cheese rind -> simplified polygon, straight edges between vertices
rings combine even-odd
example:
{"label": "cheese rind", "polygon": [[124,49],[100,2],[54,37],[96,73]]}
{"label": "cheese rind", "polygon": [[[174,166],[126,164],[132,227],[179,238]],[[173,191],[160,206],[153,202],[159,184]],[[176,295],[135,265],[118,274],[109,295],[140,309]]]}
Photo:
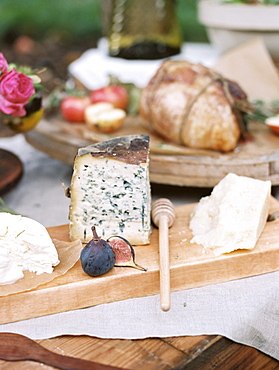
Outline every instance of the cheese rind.
{"label": "cheese rind", "polygon": [[106,239],[114,235],[122,236],[134,245],[148,244],[150,240],[150,234],[151,230],[150,221],[151,195],[149,177],[149,137],[144,135],[132,135],[106,141],[80,149],[75,159],[74,168],[70,189],[71,202],[69,215],[70,225],[70,240],[80,240],[85,243],[92,239],[91,227],[95,226],[99,236]]}
{"label": "cheese rind", "polygon": [[50,273],[53,271],[53,266],[56,266],[59,262],[57,251],[45,227],[38,222],[30,218],[19,215],[13,215],[8,213],[0,212],[0,257],[1,261],[0,268],[0,284],[11,284],[24,276],[22,271],[28,270],[37,274]]}
{"label": "cheese rind", "polygon": [[190,216],[190,228],[194,236],[190,242],[200,244],[206,249],[213,249],[215,254],[218,255],[231,252],[238,249],[246,249],[250,250],[254,248],[264,228],[268,215],[271,190],[271,182],[251,178],[243,176],[238,176],[230,172],[215,186],[210,196],[202,198],[193,210]]}

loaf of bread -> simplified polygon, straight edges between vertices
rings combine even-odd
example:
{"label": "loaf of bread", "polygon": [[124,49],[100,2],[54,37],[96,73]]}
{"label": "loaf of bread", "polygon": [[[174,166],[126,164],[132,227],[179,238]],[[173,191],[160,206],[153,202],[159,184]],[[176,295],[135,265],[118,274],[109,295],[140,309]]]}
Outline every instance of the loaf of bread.
{"label": "loaf of bread", "polygon": [[140,103],[140,114],[150,128],[167,140],[193,148],[208,149],[224,152],[232,151],[238,144],[242,134],[245,130],[243,120],[243,107],[248,107],[247,96],[237,84],[224,78],[212,70],[200,64],[194,64],[184,61],[166,60],[160,67],[142,92]]}

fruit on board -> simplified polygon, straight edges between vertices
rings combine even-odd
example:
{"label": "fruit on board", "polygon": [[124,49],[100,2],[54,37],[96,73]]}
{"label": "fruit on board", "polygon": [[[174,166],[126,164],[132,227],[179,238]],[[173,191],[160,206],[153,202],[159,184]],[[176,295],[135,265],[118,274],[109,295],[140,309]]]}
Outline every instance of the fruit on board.
{"label": "fruit on board", "polygon": [[129,101],[129,95],[127,91],[124,86],[120,85],[110,85],[94,90],[90,93],[90,99],[92,104],[98,103],[101,102],[107,102],[113,104],[114,107],[117,108],[125,110],[127,109]]}
{"label": "fruit on board", "polygon": [[60,110],[62,115],[67,121],[72,122],[84,122],[84,115],[85,109],[90,103],[90,98],[87,96],[79,96],[69,95],[63,99],[60,106]]}
{"label": "fruit on board", "polygon": [[116,259],[115,254],[112,248],[109,243],[99,237],[94,226],[92,228],[93,235],[93,239],[83,248],[81,252],[80,259],[83,271],[90,276],[95,277],[99,276],[104,274],[113,268]]}
{"label": "fruit on board", "polygon": [[265,120],[265,124],[268,126],[271,131],[278,135],[279,135],[279,113],[278,115],[272,116],[268,118]]}
{"label": "fruit on board", "polygon": [[124,267],[132,267],[141,270],[146,271],[146,268],[144,268],[138,265],[135,261],[135,253],[133,248],[129,241],[124,238],[120,236],[113,236],[107,239],[108,244],[109,243],[113,250],[115,254],[116,259],[115,262],[115,266]]}
{"label": "fruit on board", "polygon": [[111,103],[101,102],[99,103],[92,104],[86,107],[84,117],[85,115],[85,122],[88,128],[99,132],[106,133],[111,133],[119,129],[122,125],[126,117],[126,113],[123,109],[115,108]]}

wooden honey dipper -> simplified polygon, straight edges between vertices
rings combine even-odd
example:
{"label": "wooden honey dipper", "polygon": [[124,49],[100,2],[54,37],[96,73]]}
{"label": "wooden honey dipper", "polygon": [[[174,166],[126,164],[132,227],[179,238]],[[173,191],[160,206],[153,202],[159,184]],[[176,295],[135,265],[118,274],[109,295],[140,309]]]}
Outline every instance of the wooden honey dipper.
{"label": "wooden honey dipper", "polygon": [[151,211],[152,219],[154,223],[159,229],[159,252],[160,274],[160,303],[162,311],[168,311],[170,308],[170,277],[169,254],[169,239],[168,230],[173,224],[175,218],[175,214],[174,207],[172,203],[169,199],[164,198],[160,198],[153,203]]}

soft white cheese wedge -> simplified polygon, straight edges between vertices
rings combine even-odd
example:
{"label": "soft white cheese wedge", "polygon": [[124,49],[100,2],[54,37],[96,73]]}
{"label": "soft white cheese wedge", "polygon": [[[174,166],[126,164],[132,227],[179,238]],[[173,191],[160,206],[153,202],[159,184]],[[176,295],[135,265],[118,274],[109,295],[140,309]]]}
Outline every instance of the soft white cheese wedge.
{"label": "soft white cheese wedge", "polygon": [[70,224],[70,234],[71,240],[80,240],[87,243],[93,237],[91,227],[96,226],[98,235],[105,239],[116,234],[127,239],[133,245],[149,244],[150,240],[151,224],[150,218],[151,200],[151,194],[149,178],[149,137],[144,135],[132,135],[113,139],[88,146],[79,150],[74,163],[74,170],[70,187],[70,194],[71,200],[69,216]]}
{"label": "soft white cheese wedge", "polygon": [[24,269],[38,274],[47,273],[51,273],[53,269],[59,262],[57,251],[45,227],[38,222],[32,219],[18,215],[14,215],[7,213],[0,213],[0,257],[1,261],[0,266],[0,284],[6,284],[14,282],[23,276]]}
{"label": "soft white cheese wedge", "polygon": [[200,244],[206,249],[211,248],[216,255],[231,252],[238,249],[246,249],[250,250],[254,248],[264,228],[268,215],[271,190],[271,182],[259,180],[243,176],[238,176],[230,172],[215,186],[210,196],[201,198],[190,216],[190,228],[194,236],[190,242]]}

